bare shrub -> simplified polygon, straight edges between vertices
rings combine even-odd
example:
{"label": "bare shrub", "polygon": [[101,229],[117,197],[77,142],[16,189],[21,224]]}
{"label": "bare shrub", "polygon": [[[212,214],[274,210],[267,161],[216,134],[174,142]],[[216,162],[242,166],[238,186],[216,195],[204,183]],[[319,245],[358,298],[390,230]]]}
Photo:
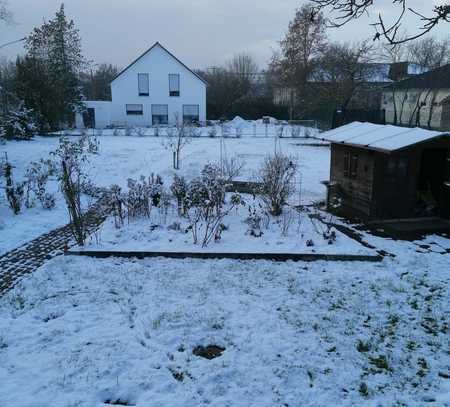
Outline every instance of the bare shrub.
{"label": "bare shrub", "polygon": [[227,182],[229,182],[235,179],[241,174],[245,164],[238,156],[234,156],[229,158],[226,157],[222,159],[222,172]]}
{"label": "bare shrub", "polygon": [[171,127],[167,129],[167,138],[165,138],[163,142],[163,146],[167,149],[172,151],[173,155],[173,168],[177,170],[180,168],[180,158],[182,149],[190,142],[190,137],[185,125],[182,120],[180,121],[177,114],[175,114],[175,127]]}
{"label": "bare shrub", "polygon": [[211,164],[207,164],[203,169],[200,177],[195,178],[189,183],[186,198],[187,209],[186,214],[190,224],[194,244],[198,244],[200,232],[202,236],[202,246],[205,247],[210,243],[212,239],[218,240],[223,229],[223,218],[239,205],[243,203],[240,195],[234,194],[230,197],[230,201],[228,205],[225,204],[225,193],[227,182],[221,173],[220,168]]}
{"label": "bare shrub", "polygon": [[289,232],[290,226],[294,223],[295,213],[289,206],[287,209],[283,211],[281,218],[281,233],[284,237],[288,236]]}
{"label": "bare shrub", "polygon": [[258,192],[262,200],[265,204],[269,213],[274,216],[280,216],[283,210],[283,206],[289,197],[293,192],[294,188],[293,181],[296,169],[295,165],[290,157],[282,154],[276,154],[268,157],[264,161],[259,172],[258,179],[261,184]]}
{"label": "bare shrub", "polygon": [[110,187],[109,192],[106,203],[107,212],[112,214],[114,218],[115,227],[119,228],[124,225],[125,215],[125,198],[123,194],[120,186],[115,184]]}

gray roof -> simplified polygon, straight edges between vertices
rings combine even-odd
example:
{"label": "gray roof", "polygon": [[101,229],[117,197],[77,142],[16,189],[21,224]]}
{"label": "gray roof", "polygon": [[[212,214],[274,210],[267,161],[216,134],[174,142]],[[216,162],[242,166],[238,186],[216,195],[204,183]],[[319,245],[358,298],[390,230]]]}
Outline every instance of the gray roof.
{"label": "gray roof", "polygon": [[331,142],[375,150],[388,153],[394,151],[400,150],[417,144],[443,137],[450,137],[449,133],[428,130],[420,128],[408,128],[390,125],[384,125],[362,122],[354,122],[320,134],[318,137]]}

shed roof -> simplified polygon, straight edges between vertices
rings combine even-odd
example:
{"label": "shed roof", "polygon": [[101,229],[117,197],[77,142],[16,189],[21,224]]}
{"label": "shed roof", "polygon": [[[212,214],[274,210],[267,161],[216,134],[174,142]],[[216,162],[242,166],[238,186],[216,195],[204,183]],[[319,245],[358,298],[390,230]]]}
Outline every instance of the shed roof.
{"label": "shed roof", "polygon": [[450,139],[450,133],[428,130],[420,128],[408,128],[390,125],[383,125],[364,122],[353,122],[348,124],[320,134],[319,137],[327,141],[334,143],[349,145],[388,153],[410,147],[411,146],[438,138],[447,137]]}

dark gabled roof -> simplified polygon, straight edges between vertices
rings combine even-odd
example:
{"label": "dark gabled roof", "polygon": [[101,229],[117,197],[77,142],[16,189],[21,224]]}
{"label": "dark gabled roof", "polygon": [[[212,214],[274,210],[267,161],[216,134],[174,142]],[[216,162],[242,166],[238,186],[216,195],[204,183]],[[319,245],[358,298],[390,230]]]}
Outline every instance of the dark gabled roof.
{"label": "dark gabled roof", "polygon": [[201,77],[196,73],[188,67],[174,55],[158,42],[155,42],[153,45],[137,58],[119,73],[117,74],[111,82],[115,80],[124,73],[139,60],[147,54],[154,48],[157,46],[161,48],[168,54],[200,80],[207,86],[207,82]]}
{"label": "dark gabled roof", "polygon": [[398,89],[429,89],[450,88],[450,63],[441,67],[435,69],[412,77],[395,83],[389,86]]}

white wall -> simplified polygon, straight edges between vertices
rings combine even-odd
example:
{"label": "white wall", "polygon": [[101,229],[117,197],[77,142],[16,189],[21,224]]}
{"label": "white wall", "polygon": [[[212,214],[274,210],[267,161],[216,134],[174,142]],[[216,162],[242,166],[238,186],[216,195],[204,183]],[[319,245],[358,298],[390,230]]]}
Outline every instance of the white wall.
{"label": "white wall", "polygon": [[[108,127],[111,123],[111,101],[83,101],[86,108],[95,108],[95,127],[100,129]],[[85,128],[83,121],[82,113],[76,113],[75,118],[75,122],[76,128],[81,129]]]}
{"label": "white wall", "polygon": [[[421,127],[427,127],[430,122],[430,127],[434,129],[441,130],[442,105],[441,102],[450,95],[450,89],[399,89],[392,91],[391,89],[384,91],[381,103],[381,108],[386,110],[386,122],[399,125],[412,126],[416,126],[416,113],[420,104],[425,103],[419,110],[420,112],[419,118]],[[395,116],[397,116],[397,123],[395,123]]]}
{"label": "white wall", "polygon": [[[171,56],[160,46],[156,45],[147,53],[112,82],[111,87],[112,93],[111,116],[111,124],[119,126],[131,125],[152,126],[151,113],[151,104],[158,104],[168,105],[169,122],[173,124],[176,112],[182,121],[184,104],[190,104],[199,105],[199,121],[206,121],[206,84]],[[180,97],[169,97],[169,74],[180,74]],[[139,96],[138,87],[138,73],[149,73],[149,96]],[[126,104],[143,104],[143,115],[126,115]]]}

